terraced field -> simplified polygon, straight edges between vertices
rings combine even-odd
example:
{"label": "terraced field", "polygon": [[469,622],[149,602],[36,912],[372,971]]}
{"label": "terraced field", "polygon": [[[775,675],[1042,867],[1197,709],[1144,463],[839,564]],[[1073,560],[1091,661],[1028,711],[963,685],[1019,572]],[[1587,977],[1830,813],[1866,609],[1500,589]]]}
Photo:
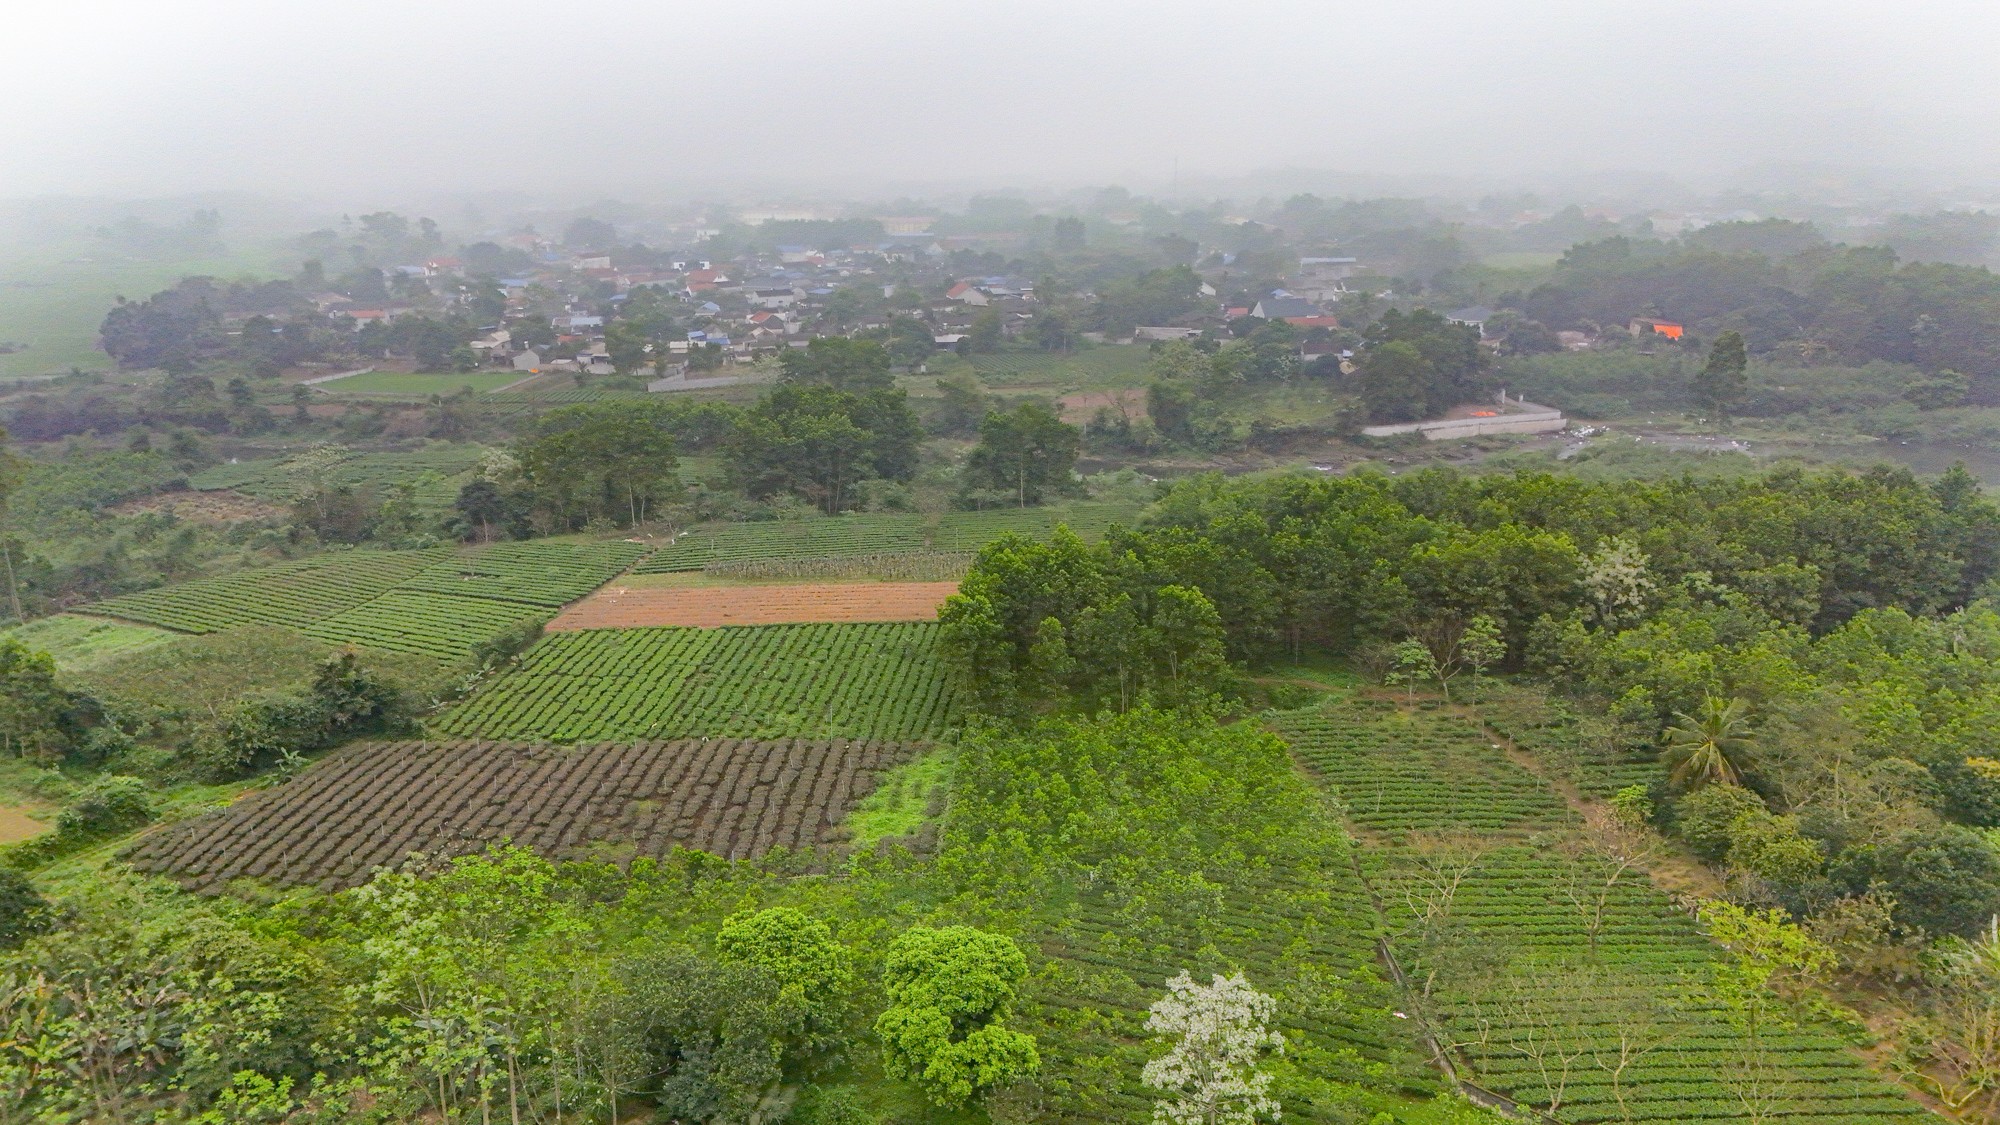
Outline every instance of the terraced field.
{"label": "terraced field", "polygon": [[[1481,1085],[1568,1122],[1784,1121],[1787,1125],[1858,1125],[1927,1118],[1925,1111],[1822,1027],[1770,1028],[1748,1037],[1700,987],[1723,953],[1638,870],[1613,879],[1585,853],[1575,817],[1548,783],[1509,759],[1469,719],[1440,712],[1407,712],[1390,702],[1337,699],[1322,706],[1272,716],[1272,724],[1345,805],[1348,818],[1376,841],[1364,858],[1383,924],[1410,979],[1431,982],[1430,1019],[1466,1074]],[[1545,737],[1560,717],[1540,713]],[[1517,700],[1516,718],[1537,715]]]}
{"label": "terraced field", "polygon": [[515,667],[430,724],[433,733],[458,738],[542,739],[561,742],[690,737],[835,737],[911,741],[938,737],[957,720],[955,701],[936,653],[938,627],[931,623],[777,625],[712,629],[678,628],[604,629],[550,634],[533,647]]}
{"label": "terraced field", "polygon": [[1560,827],[1572,818],[1567,808],[1545,782],[1501,754],[1464,718],[1442,713],[1406,712],[1387,702],[1355,703],[1337,707],[1279,714],[1273,726],[1294,745],[1295,751],[1346,804],[1351,821],[1362,828],[1395,840],[1414,832],[1448,829],[1511,834]]}
{"label": "terraced field", "polygon": [[623,860],[662,856],[679,846],[740,860],[780,847],[795,850],[836,844],[847,812],[872,790],[879,773],[918,754],[919,747],[839,740],[759,742],[708,740],[566,747],[485,743],[374,743],[344,748],[291,781],[141,838],[125,857],[139,870],[173,876],[192,888],[214,892],[243,877],[333,889],[359,885],[378,867],[398,867],[414,852],[435,858],[471,854],[503,839],[555,858],[599,853]]}

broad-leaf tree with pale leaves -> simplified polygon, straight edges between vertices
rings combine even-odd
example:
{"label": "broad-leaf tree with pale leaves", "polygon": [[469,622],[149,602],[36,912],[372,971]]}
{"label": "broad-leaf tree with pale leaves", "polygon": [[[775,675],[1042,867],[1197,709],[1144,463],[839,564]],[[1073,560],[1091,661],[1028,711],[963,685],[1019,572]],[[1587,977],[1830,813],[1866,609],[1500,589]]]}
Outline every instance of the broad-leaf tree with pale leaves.
{"label": "broad-leaf tree with pale leaves", "polygon": [[1179,1037],[1167,1053],[1145,1065],[1141,1076],[1145,1084],[1168,1095],[1155,1103],[1155,1125],[1249,1125],[1260,1120],[1277,1121],[1281,1106],[1269,1093],[1272,1075],[1257,1070],[1266,1053],[1283,1054],[1284,1037],[1267,1026],[1275,1011],[1275,999],[1254,989],[1241,973],[1231,976],[1214,975],[1210,985],[1199,985],[1185,970],[1167,982],[1169,994],[1153,1005],[1145,1029],[1163,1037]]}

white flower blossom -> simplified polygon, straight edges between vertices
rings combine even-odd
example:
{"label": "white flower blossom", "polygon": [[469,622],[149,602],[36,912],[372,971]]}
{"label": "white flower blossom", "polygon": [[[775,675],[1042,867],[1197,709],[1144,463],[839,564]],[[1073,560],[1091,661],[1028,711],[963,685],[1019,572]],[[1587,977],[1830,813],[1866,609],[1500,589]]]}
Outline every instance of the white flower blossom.
{"label": "white flower blossom", "polygon": [[1259,1120],[1278,1121],[1281,1107],[1267,1092],[1273,1076],[1256,1070],[1265,1048],[1282,1055],[1284,1037],[1266,1026],[1276,1010],[1273,998],[1253,989],[1241,973],[1228,977],[1214,975],[1212,985],[1198,985],[1186,971],[1167,981],[1169,995],[1152,1005],[1145,1029],[1161,1036],[1179,1036],[1179,1041],[1164,1055],[1146,1064],[1141,1076],[1146,1085],[1170,1095],[1155,1103],[1155,1125],[1251,1125]]}

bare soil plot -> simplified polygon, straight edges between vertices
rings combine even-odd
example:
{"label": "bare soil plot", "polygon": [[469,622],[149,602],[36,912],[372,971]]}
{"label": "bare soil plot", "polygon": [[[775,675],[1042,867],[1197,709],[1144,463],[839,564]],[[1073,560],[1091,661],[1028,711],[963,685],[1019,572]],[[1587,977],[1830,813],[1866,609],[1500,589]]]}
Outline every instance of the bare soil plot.
{"label": "bare soil plot", "polygon": [[664,856],[678,845],[740,860],[780,847],[797,850],[833,845],[848,812],[875,787],[878,773],[920,754],[921,746],[869,741],[708,739],[566,746],[490,742],[372,743],[344,748],[288,782],[145,836],[125,856],[141,871],[173,876],[194,890],[217,891],[239,877],[335,889],[365,883],[376,868],[400,865],[414,852],[435,858],[471,854],[504,840],[556,859],[598,854],[618,860]]}
{"label": "bare soil plot", "polygon": [[705,627],[802,623],[856,623],[936,620],[941,603],[957,591],[958,582],[913,582],[823,583],[665,588],[616,585],[603,589],[563,612],[546,627],[552,631],[669,626]]}
{"label": "bare soil plot", "polygon": [[51,828],[53,817],[46,821],[31,815],[27,806],[0,805],[0,844],[7,844],[29,839]]}

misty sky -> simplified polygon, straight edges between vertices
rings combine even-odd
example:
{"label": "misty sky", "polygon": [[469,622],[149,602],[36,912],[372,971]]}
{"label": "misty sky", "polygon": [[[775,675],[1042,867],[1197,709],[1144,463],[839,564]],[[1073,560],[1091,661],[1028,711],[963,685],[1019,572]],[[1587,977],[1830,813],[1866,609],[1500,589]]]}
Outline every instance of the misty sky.
{"label": "misty sky", "polygon": [[2000,166],[2000,3],[1527,0],[1458,3],[1399,0],[994,3],[350,0],[19,1],[0,39],[0,198],[44,193],[150,195],[213,189],[277,190],[325,197],[371,191],[502,189],[605,191],[793,185],[870,189],[887,183],[983,179],[1028,186],[1111,181],[1164,186],[1177,166],[1184,177],[1290,167],[1489,176],[1640,168],[1694,175],[1772,161],[1984,171]]}

